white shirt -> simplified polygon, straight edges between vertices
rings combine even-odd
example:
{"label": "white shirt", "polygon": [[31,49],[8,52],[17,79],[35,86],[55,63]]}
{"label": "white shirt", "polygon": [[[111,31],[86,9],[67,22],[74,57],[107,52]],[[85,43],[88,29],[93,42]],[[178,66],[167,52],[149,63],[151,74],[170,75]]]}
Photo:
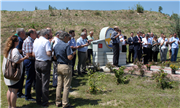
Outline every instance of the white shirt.
{"label": "white shirt", "polygon": [[55,36],[52,40],[53,41],[55,41],[53,45],[53,50],[55,46],[59,41],[60,43],[60,39]]}
{"label": "white shirt", "polygon": [[35,55],[36,60],[43,61],[51,60],[51,56],[49,56],[45,53],[48,51],[52,51],[51,48],[51,46],[49,40],[48,41],[45,37],[41,36],[40,36],[38,40],[37,38],[34,42],[33,47],[33,51]]}
{"label": "white shirt", "polygon": [[123,40],[122,43],[122,45],[125,45],[126,44],[125,41],[124,37],[120,39],[120,43],[122,39]]}
{"label": "white shirt", "polygon": [[151,41],[148,37],[148,39],[144,38],[142,39],[143,43],[143,45],[142,43],[143,47],[147,47],[149,45],[144,45],[147,44],[151,43]]}
{"label": "white shirt", "polygon": [[[161,36],[159,39],[158,37],[158,42],[161,43],[161,41],[163,38]],[[166,39],[165,37],[165,41],[168,41],[167,37]]]}
{"label": "white shirt", "polygon": [[150,41],[151,41],[151,45],[152,45],[153,37],[149,37]]}
{"label": "white shirt", "polygon": [[176,41],[171,44],[171,48],[179,48],[178,40],[180,42],[179,38],[178,37],[174,38],[176,37],[172,37],[170,40],[170,42],[174,41]]}
{"label": "white shirt", "polygon": [[[52,40],[51,42],[55,41],[53,45],[53,50],[55,46],[59,41],[60,43],[60,39],[55,36]],[[54,50],[52,53],[52,58],[54,55]]]}
{"label": "white shirt", "polygon": [[[18,62],[20,58],[21,60],[22,56],[19,52],[17,48],[14,48],[12,51],[12,59],[10,60],[14,61],[14,63]],[[15,80],[6,79],[4,76],[4,80],[5,84],[9,86],[12,85],[16,84],[19,80],[17,81],[13,81]],[[4,56],[3,60],[2,69],[3,75],[5,71],[5,67],[7,62],[7,58],[10,59],[10,55],[11,49],[8,54],[8,56],[6,59]],[[23,62],[21,62],[20,65],[21,74],[22,76],[23,68]]]}
{"label": "white shirt", "polygon": [[164,43],[163,42],[165,43],[161,46],[161,49],[166,49],[167,48],[166,43],[168,41],[164,40],[166,41],[164,42],[163,38],[160,43]]}

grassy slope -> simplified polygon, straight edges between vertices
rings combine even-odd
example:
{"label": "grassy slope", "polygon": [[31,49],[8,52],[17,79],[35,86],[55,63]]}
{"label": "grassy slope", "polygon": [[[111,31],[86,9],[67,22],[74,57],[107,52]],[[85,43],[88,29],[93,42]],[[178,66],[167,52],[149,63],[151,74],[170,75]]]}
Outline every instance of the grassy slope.
{"label": "grassy slope", "polygon": [[[146,12],[138,15],[136,12],[132,13],[128,10],[110,11],[102,11],[74,10],[58,10],[54,11],[56,16],[50,16],[50,12],[46,10],[37,10],[39,11],[27,12],[29,11],[17,12],[1,12],[1,44],[3,50],[5,39],[6,41],[7,37],[15,33],[16,28],[20,27],[24,27],[26,30],[30,28],[34,27],[38,30],[47,27],[53,28],[53,33],[60,29],[68,31],[71,29],[76,29],[76,38],[78,38],[82,28],[87,28],[89,32],[91,29],[95,31],[94,36],[97,38],[101,29],[102,28],[108,26],[112,27],[117,24],[123,32],[123,34],[128,36],[131,31],[135,32],[139,30],[146,32],[150,30],[155,33],[159,35],[161,31],[164,31],[167,35],[168,31],[167,27],[169,26],[168,22],[170,21],[168,16],[155,12],[144,11]],[[132,78],[130,84],[126,85],[122,85],[116,86],[114,78],[111,76],[107,76],[101,84],[105,84],[107,91],[103,94],[98,94],[97,96],[86,93],[87,87],[86,83],[87,79],[87,76],[83,77],[74,77],[72,82],[73,90],[77,91],[79,95],[70,95],[70,101],[72,104],[82,108],[91,107],[89,108],[100,107],[109,108],[114,106],[105,104],[106,103],[116,103],[117,107],[172,107],[174,108],[179,106],[179,92],[177,87],[171,90],[167,89],[165,90],[161,90],[155,87],[155,83],[147,78],[140,79],[136,77]],[[7,107],[7,103],[6,96],[7,87],[4,83],[3,79],[3,75],[1,73],[1,102],[2,108]],[[19,107],[30,108],[28,107],[38,108],[39,106],[32,102],[28,102],[23,99],[17,99],[17,106]],[[51,103],[55,101],[55,90],[50,83],[50,101]],[[35,97],[35,93],[33,90],[32,93],[33,97]],[[102,15],[94,15],[99,12]],[[55,105],[51,105],[50,107],[55,108]],[[106,105],[104,106],[99,104],[102,103]],[[178,57],[180,57],[180,53],[178,53]],[[117,100],[115,102],[110,100]]]}
{"label": "grassy slope", "polygon": [[103,11],[81,10],[55,10],[52,12],[56,15],[54,16],[50,16],[51,12],[47,10],[39,10],[35,11],[23,11],[19,12],[15,11],[1,11],[1,37],[2,35],[1,44],[3,49],[5,39],[6,41],[7,37],[15,33],[16,28],[23,27],[26,31],[30,28],[34,28],[38,30],[39,30],[46,27],[50,27],[53,29],[53,33],[54,33],[58,30],[63,30],[68,31],[72,29],[76,30],[76,38],[78,38],[82,28],[87,28],[88,31],[93,30],[94,30],[94,37],[97,39],[99,36],[100,30],[104,27],[108,26],[112,27],[116,25],[118,25],[122,31],[123,35],[129,36],[130,32],[136,32],[139,30],[143,31],[146,33],[150,31],[151,31],[159,36],[159,35],[162,31],[169,36],[168,32],[169,22],[171,22],[171,20],[169,20],[169,16],[156,12],[151,11],[146,11],[143,13],[139,14],[138,15],[136,11],[129,10],[107,11]]}

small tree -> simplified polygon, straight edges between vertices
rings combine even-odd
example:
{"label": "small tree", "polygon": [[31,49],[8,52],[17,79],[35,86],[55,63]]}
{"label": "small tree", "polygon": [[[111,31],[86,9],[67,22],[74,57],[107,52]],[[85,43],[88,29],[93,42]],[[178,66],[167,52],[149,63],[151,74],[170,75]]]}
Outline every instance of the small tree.
{"label": "small tree", "polygon": [[163,8],[160,6],[159,7],[159,12],[162,13]]}
{"label": "small tree", "polygon": [[54,8],[50,5],[49,5],[48,9],[50,12],[50,16],[55,16],[54,11],[53,13]]}
{"label": "small tree", "polygon": [[68,6],[67,8],[66,6],[66,10],[69,10]]}
{"label": "small tree", "polygon": [[140,3],[136,5],[137,12],[139,13],[143,13],[144,9],[140,4]]}
{"label": "small tree", "polygon": [[35,10],[38,10],[38,8],[39,7],[35,6]]}

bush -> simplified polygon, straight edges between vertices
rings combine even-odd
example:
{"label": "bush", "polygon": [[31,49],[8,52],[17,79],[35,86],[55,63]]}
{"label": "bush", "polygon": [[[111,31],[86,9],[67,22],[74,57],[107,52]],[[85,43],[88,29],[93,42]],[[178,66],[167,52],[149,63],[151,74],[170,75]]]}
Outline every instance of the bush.
{"label": "bush", "polygon": [[106,74],[97,75],[99,74],[94,72],[91,70],[92,69],[88,70],[88,82],[87,82],[89,87],[87,91],[88,92],[91,94],[97,94],[98,92],[102,92],[104,89],[103,85],[102,87],[97,87],[99,86],[98,81],[99,81],[106,76],[104,75]]}
{"label": "bush", "polygon": [[152,78],[155,79],[156,83],[157,81],[157,87],[159,87],[163,89],[168,88],[174,88],[172,87],[173,81],[169,80],[171,79],[169,78],[167,73],[164,73],[164,70],[160,69],[159,70],[159,71],[155,73],[152,73]]}
{"label": "bush", "polygon": [[38,8],[39,7],[35,6],[35,10],[38,10]]}
{"label": "bush", "polygon": [[94,14],[98,16],[101,16],[101,13],[98,11],[97,10]]}
{"label": "bush", "polygon": [[130,80],[125,76],[124,75],[124,71],[125,67],[123,66],[122,66],[117,70],[118,69],[113,69],[114,74],[115,72],[116,81],[117,85],[121,84],[125,84],[129,83]]}
{"label": "bush", "polygon": [[160,6],[159,5],[159,10],[157,10],[161,13],[163,12],[160,12],[164,9]]}
{"label": "bush", "polygon": [[113,71],[114,66],[110,63],[107,63],[106,66],[110,71],[110,72],[114,72]]}
{"label": "bush", "polygon": [[138,13],[143,13],[144,12],[144,8],[139,4],[137,4],[136,7]]}
{"label": "bush", "polygon": [[138,67],[137,70],[141,73],[139,74],[143,77],[145,73],[145,69],[143,63],[142,63],[138,61],[138,62],[136,63]]}

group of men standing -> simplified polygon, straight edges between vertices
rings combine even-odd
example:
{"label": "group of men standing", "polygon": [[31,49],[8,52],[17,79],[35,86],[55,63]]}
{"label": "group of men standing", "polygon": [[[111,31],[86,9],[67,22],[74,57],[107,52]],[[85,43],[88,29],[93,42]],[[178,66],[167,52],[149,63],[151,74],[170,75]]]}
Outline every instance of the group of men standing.
{"label": "group of men standing", "polygon": [[[69,103],[68,96],[72,78],[72,75],[76,75],[74,73],[74,69],[76,58],[76,50],[78,50],[78,74],[80,75],[85,72],[86,64],[87,57],[90,57],[89,60],[91,63],[92,48],[92,44],[90,43],[94,40],[93,35],[93,31],[90,31],[90,34],[87,39],[87,30],[83,28],[81,35],[77,40],[77,43],[75,40],[75,31],[70,29],[69,33],[68,33],[64,31],[60,30],[56,32],[54,37],[52,36],[52,32],[50,28],[43,29],[37,33],[35,29],[29,29],[27,33],[26,34],[24,28],[18,28],[16,31],[17,35],[19,39],[19,44],[17,47],[20,53],[24,56],[29,56],[29,59],[24,60],[23,65],[24,63],[24,69],[23,76],[20,80],[24,80],[24,75],[26,72],[27,78],[26,77],[25,91],[25,95],[22,94],[23,82],[21,87],[18,92],[18,97],[22,98],[25,97],[25,100],[30,101],[36,101],[38,105],[49,106],[48,99],[49,101],[49,87],[51,67],[51,63],[53,62],[53,86],[56,87],[56,106],[59,107],[62,105],[63,108],[72,107]],[[31,93],[31,89],[33,83],[36,91],[36,99],[32,98]],[[63,96],[61,100],[61,93],[63,87]],[[27,34],[27,38],[25,35]]]}
{"label": "group of men standing", "polygon": [[[145,34],[139,31],[138,31],[136,36],[132,36],[135,34],[132,32],[131,31],[130,36],[127,40],[126,37],[121,34],[121,30],[117,27],[119,26],[115,26],[111,36],[111,39],[113,51],[113,64],[114,66],[118,66],[118,62],[120,53],[119,52],[120,48],[119,47],[119,43],[122,42],[122,52],[126,52],[126,45],[129,44],[129,52],[128,59],[129,63],[135,63],[136,60],[140,61],[142,60],[144,64],[148,64],[149,60],[151,63],[152,59],[156,64],[157,62],[157,56],[158,52],[160,52],[161,60],[162,62],[166,61],[166,57],[167,53],[166,51],[165,53],[163,47],[169,45],[171,54],[171,61],[173,62],[177,60],[177,56],[180,42],[178,37],[176,33],[173,34],[173,37],[169,38],[169,41],[163,33],[162,33],[160,38],[157,39],[157,36],[152,33]],[[132,62],[131,60],[132,57]]]}

